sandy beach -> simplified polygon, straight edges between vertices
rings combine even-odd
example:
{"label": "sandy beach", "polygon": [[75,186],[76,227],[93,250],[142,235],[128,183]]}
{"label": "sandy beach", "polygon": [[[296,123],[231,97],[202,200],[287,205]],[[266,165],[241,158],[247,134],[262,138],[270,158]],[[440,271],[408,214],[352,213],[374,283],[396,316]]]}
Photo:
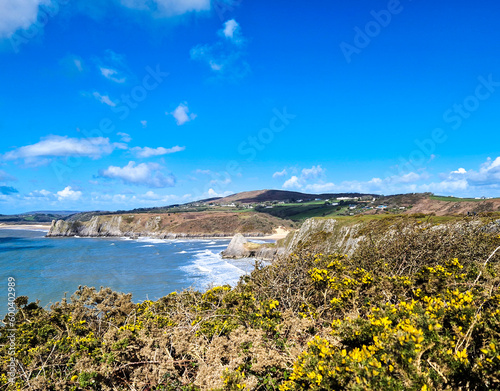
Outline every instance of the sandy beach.
{"label": "sandy beach", "polygon": [[264,240],[275,240],[275,241],[283,239],[288,235],[288,233],[292,232],[291,230],[287,230],[281,227],[280,227],[276,229],[275,229],[273,234],[271,235],[255,237],[247,237],[247,239]]}
{"label": "sandy beach", "polygon": [[51,224],[6,224],[0,223],[0,229],[8,229],[29,230],[40,230],[49,231],[50,225]]}

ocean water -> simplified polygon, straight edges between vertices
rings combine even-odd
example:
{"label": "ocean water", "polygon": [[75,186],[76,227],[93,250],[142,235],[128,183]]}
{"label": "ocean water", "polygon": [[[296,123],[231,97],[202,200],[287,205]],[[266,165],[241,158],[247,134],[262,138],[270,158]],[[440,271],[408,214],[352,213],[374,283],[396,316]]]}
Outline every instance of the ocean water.
{"label": "ocean water", "polygon": [[124,238],[45,238],[45,231],[35,231],[7,229],[0,229],[0,265],[3,288],[0,284],[0,292],[5,291],[5,306],[0,305],[0,315],[6,314],[7,304],[7,277],[16,278],[16,296],[28,296],[31,301],[40,300],[42,306],[61,300],[66,292],[68,299],[80,285],[109,287],[116,291],[133,294],[132,301],[139,302],[147,299],[154,300],[170,293],[192,287],[203,291],[211,285],[236,284],[240,277],[253,269],[254,263],[253,259],[225,260],[218,254],[227,247],[229,240],[225,239],[209,240],[165,240],[142,238],[135,240]]}

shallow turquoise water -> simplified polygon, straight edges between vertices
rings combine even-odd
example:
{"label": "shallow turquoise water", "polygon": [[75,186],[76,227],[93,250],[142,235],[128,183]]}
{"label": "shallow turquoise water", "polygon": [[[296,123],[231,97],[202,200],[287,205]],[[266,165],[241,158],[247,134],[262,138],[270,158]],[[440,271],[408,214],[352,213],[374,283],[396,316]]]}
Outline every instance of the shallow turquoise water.
{"label": "shallow turquoise water", "polygon": [[133,294],[133,300],[137,302],[147,299],[155,300],[173,291],[191,287],[203,290],[210,285],[236,284],[240,276],[252,270],[254,262],[249,259],[231,261],[223,260],[219,254],[228,244],[230,240],[160,240],[141,238],[136,240],[113,238],[46,238],[43,231],[0,229],[0,265],[3,288],[0,284],[0,292],[5,291],[5,305],[0,306],[0,314],[4,314],[7,307],[7,277],[16,278],[16,296],[28,296],[31,302],[38,298],[43,306],[58,301],[67,293],[68,297],[81,285],[110,287],[114,290]]}

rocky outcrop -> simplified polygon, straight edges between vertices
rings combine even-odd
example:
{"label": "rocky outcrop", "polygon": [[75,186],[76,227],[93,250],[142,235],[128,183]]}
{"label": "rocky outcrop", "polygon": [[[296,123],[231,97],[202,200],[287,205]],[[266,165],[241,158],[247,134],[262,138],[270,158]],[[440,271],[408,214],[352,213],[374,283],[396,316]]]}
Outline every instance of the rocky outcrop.
{"label": "rocky outcrop", "polygon": [[226,249],[222,253],[223,258],[246,258],[250,257],[250,250],[246,246],[248,242],[246,238],[241,234],[239,233],[234,236]]}
{"label": "rocky outcrop", "polygon": [[221,254],[223,258],[231,258],[235,259],[244,258],[256,258],[262,260],[273,260],[277,254],[283,252],[283,249],[278,248],[275,243],[257,243],[249,241],[241,234],[239,233],[234,236],[226,249]]}
{"label": "rocky outcrop", "polygon": [[[48,237],[70,237],[74,236],[87,237],[137,237],[144,236],[162,239],[191,238],[225,238],[232,237],[236,232],[226,231],[222,228],[231,229],[228,227],[222,227],[223,223],[216,220],[213,225],[207,224],[208,217],[198,220],[198,228],[196,228],[196,219],[185,212],[183,221],[166,222],[165,216],[151,215],[106,215],[94,216],[88,221],[77,221],[53,220],[47,236]],[[266,232],[256,231],[245,232],[244,235],[255,237],[264,236]],[[189,221],[190,226],[186,226],[185,220]]]}
{"label": "rocky outcrop", "polygon": [[364,236],[359,234],[361,224],[342,225],[339,220],[333,219],[311,219],[305,220],[300,229],[288,235],[284,242],[284,254],[290,254],[306,247],[309,251],[313,251],[329,253],[338,253],[351,254],[362,240],[364,240]]}
{"label": "rocky outcrop", "polygon": [[333,219],[318,219],[312,218],[305,221],[302,225],[300,229],[291,233],[282,241],[273,246],[265,245],[259,245],[248,241],[243,235],[239,234],[235,235],[228,246],[226,250],[221,253],[224,258],[248,258],[253,257],[265,260],[271,260],[280,255],[287,255],[305,248],[310,251],[329,253],[336,253],[351,254],[365,237],[359,233],[361,224],[342,225],[339,220]]}
{"label": "rocky outcrop", "polygon": [[54,220],[47,235],[49,237],[79,236],[86,237],[98,237],[96,236],[110,237],[133,236],[132,234],[123,232],[120,228],[122,221],[122,216],[113,216],[111,219],[107,220],[100,219],[100,216],[94,216],[90,221],[86,222],[75,221],[73,222],[69,222],[62,220]]}

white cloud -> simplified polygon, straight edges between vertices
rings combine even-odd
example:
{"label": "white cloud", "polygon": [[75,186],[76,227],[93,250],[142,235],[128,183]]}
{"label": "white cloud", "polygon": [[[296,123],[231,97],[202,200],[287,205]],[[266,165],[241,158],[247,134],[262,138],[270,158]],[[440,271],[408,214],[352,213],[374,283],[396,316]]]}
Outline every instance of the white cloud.
{"label": "white cloud", "polygon": [[211,9],[210,0],[121,0],[121,4],[129,8],[146,11],[150,11],[159,16],[172,16],[181,15],[188,12],[196,12],[207,11]]}
{"label": "white cloud", "polygon": [[295,175],[283,183],[283,188],[288,189],[301,189],[308,185],[308,182],[317,180],[325,175],[325,170],[319,165],[306,168],[301,171],[300,176]]}
{"label": "white cloud", "polygon": [[110,166],[106,169],[99,172],[102,177],[113,179],[119,179],[126,183],[130,184],[147,186],[153,188],[161,188],[175,186],[175,177],[171,174],[166,175],[161,171],[162,167],[158,164],[154,163],[143,163],[136,165],[135,161],[130,161],[126,166],[122,167],[114,166]]}
{"label": "white cloud", "polygon": [[28,198],[44,198],[48,199],[54,197],[54,194],[51,192],[44,189],[40,190],[36,190],[32,192],[31,192],[25,197]]}
{"label": "white cloud", "polygon": [[116,103],[112,101],[108,95],[103,95],[96,91],[91,94],[96,98],[96,99],[102,103],[107,105],[111,107],[115,107],[116,105]]}
{"label": "white cloud", "polygon": [[25,159],[26,163],[33,163],[34,159],[57,157],[79,156],[84,157],[89,157],[95,159],[99,158],[105,155],[111,154],[115,148],[115,145],[111,144],[108,138],[99,137],[82,139],[51,135],[34,144],[21,147],[2,155],[5,160]]}
{"label": "white cloud", "polygon": [[203,169],[198,169],[194,171],[195,174],[212,175],[212,171],[211,170]]}
{"label": "white cloud", "polygon": [[28,29],[32,24],[36,22],[40,5],[45,5],[50,4],[50,0],[17,0],[13,1],[9,0],[0,0],[0,37],[4,36],[8,37],[10,36],[19,29]]}
{"label": "white cloud", "polygon": [[122,132],[118,132],[117,135],[120,136],[121,136],[121,141],[125,143],[127,143],[131,141],[132,139],[130,135],[126,133]]}
{"label": "white cloud", "polygon": [[313,180],[318,178],[324,174],[325,170],[319,165],[317,166],[313,166],[309,169],[303,169],[301,175],[301,179],[306,180]]}
{"label": "white cloud", "polygon": [[217,32],[221,38],[213,44],[198,45],[192,48],[190,52],[191,59],[206,63],[215,74],[219,77],[241,78],[245,76],[250,72],[250,68],[247,62],[243,60],[244,53],[243,49],[245,41],[241,33],[241,29],[238,23],[233,19],[224,23],[224,27]]}
{"label": "white cloud", "polygon": [[274,173],[272,177],[275,178],[279,178],[287,175],[288,173],[286,168],[281,171],[277,172]]}
{"label": "white cloud", "polygon": [[417,183],[429,178],[429,175],[425,172],[418,173],[412,172],[399,175],[394,175],[383,178],[375,178],[365,181],[344,181],[338,184],[325,181],[326,171],[319,165],[310,167],[301,170],[299,175],[294,175],[283,184],[283,189],[295,189],[315,193],[340,192],[354,192],[391,194],[405,192],[415,192],[419,189]]}
{"label": "white cloud", "polygon": [[165,113],[168,115],[172,115],[176,120],[177,125],[182,125],[190,121],[194,120],[197,116],[197,115],[193,113],[189,113],[189,109],[187,105],[187,101],[179,104],[177,108],[172,112],[170,113]]}
{"label": "white cloud", "polygon": [[224,28],[219,32],[220,34],[234,43],[238,45],[244,43],[244,40],[241,34],[241,29],[239,24],[233,19],[229,20],[224,23]]}
{"label": "white cloud", "polygon": [[141,147],[136,147],[130,149],[137,157],[142,158],[148,158],[154,156],[160,156],[177,152],[184,151],[185,147],[175,146],[171,148],[157,147],[159,148]]}
{"label": "white cloud", "polygon": [[226,191],[221,193],[216,192],[214,189],[210,188],[207,192],[203,194],[202,198],[210,198],[221,197],[225,197],[232,194],[234,193],[230,191]]}
{"label": "white cloud", "polygon": [[450,174],[466,174],[466,170],[463,168],[459,168],[458,170],[450,172],[452,173]]}
{"label": "white cloud", "polygon": [[117,83],[123,83],[126,81],[126,77],[121,75],[120,75],[118,71],[114,69],[105,67],[99,67],[101,74],[107,79]]}
{"label": "white cloud", "polygon": [[145,120],[141,120],[140,123],[141,123],[143,128],[146,128],[147,126],[147,121]]}
{"label": "white cloud", "polygon": [[282,187],[285,189],[294,189],[292,188],[299,189],[303,187],[303,186],[300,182],[299,178],[296,176],[292,176],[291,178],[285,181]]}
{"label": "white cloud", "polygon": [[305,187],[306,190],[313,193],[323,193],[330,192],[335,190],[335,184],[331,182],[327,182],[329,183],[322,183],[310,184]]}
{"label": "white cloud", "polygon": [[61,191],[59,191],[56,193],[58,197],[58,200],[61,201],[67,200],[76,201],[80,199],[82,195],[82,191],[74,191],[71,186],[67,186],[66,188]]}
{"label": "white cloud", "polygon": [[427,184],[425,188],[434,192],[455,193],[460,191],[464,194],[472,196],[482,196],[484,192],[488,192],[500,190],[500,156],[495,159],[488,158],[479,168],[479,170],[460,168],[444,175],[442,182],[435,182]]}
{"label": "white cloud", "polygon": [[232,183],[232,181],[228,174],[226,177],[227,178],[221,178],[213,179],[209,182],[211,186],[212,185],[216,185],[223,186]]}
{"label": "white cloud", "polygon": [[[350,191],[357,192],[391,194],[413,192],[431,192],[439,194],[460,196],[464,197],[468,196],[475,197],[485,195],[497,195],[500,190],[500,157],[493,159],[489,158],[480,166],[478,170],[470,169],[468,170],[462,167],[444,174],[440,174],[441,181],[429,181],[430,175],[424,171],[422,172],[411,172],[403,174],[393,175],[383,178],[373,178],[367,181],[345,181],[337,185],[330,184],[327,191],[345,192]],[[306,190],[317,190],[321,188],[320,184],[312,184],[305,187]]]}

